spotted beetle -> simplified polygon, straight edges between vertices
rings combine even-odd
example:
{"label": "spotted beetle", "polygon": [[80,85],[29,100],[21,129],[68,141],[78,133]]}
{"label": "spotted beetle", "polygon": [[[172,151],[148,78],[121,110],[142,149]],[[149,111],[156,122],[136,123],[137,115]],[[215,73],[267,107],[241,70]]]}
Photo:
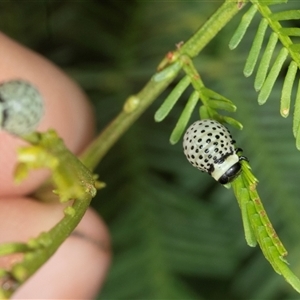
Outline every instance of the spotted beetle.
{"label": "spotted beetle", "polygon": [[204,172],[208,173],[217,181],[222,184],[226,184],[232,182],[241,172],[241,160],[248,160],[243,156],[238,156],[237,152],[241,150],[240,148],[235,149],[234,144],[235,143],[228,129],[217,121],[209,119],[204,119],[194,122],[187,130],[183,139],[183,144],[184,152],[189,162],[195,167]]}

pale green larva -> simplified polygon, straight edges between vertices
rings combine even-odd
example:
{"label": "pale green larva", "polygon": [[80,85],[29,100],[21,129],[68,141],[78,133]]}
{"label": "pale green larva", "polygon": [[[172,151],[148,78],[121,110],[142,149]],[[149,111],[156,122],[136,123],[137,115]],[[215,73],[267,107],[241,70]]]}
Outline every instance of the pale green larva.
{"label": "pale green larva", "polygon": [[183,144],[184,152],[188,160],[192,165],[200,170],[208,173],[217,181],[222,184],[226,184],[234,180],[241,172],[241,160],[246,160],[246,158],[242,156],[238,156],[236,152],[241,149],[235,149],[233,140],[228,129],[215,120],[205,119],[194,122],[187,130],[183,139]]}
{"label": "pale green larva", "polygon": [[26,81],[17,79],[19,80],[11,80],[0,84],[0,128],[14,135],[21,136],[33,132],[36,128],[43,114],[44,109],[43,100],[38,90]]}

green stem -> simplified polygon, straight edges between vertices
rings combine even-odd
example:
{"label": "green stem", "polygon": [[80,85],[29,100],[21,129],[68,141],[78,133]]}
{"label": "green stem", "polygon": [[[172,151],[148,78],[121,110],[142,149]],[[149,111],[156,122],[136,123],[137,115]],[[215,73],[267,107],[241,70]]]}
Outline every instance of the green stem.
{"label": "green stem", "polygon": [[0,299],[8,299],[16,289],[39,269],[56,251],[77,226],[89,206],[92,197],[89,195],[85,195],[85,196],[74,201],[72,206],[68,206],[65,210],[65,215],[61,221],[57,224],[48,232],[41,233],[38,237],[31,240],[26,244],[14,243],[10,243],[1,245],[1,255],[24,252],[24,259],[20,262],[13,265],[11,270],[6,272],[2,269],[0,269],[1,279],[6,278],[10,278],[12,284],[9,289],[4,289],[0,286]]}
{"label": "green stem", "polygon": [[[169,76],[162,77],[160,81],[154,79],[159,77],[155,74],[152,78],[139,93],[134,96],[130,97],[127,101],[131,101],[133,97],[138,102],[137,106],[134,110],[129,112],[124,109],[119,114],[100,134],[91,144],[82,155],[81,159],[88,168],[94,169],[104,156],[115,143],[147,108],[167,87],[174,79],[177,76],[178,72],[174,72]],[[217,34],[231,19],[240,9],[239,5],[236,1],[226,0],[221,6],[196,33],[176,52],[174,52],[173,58],[178,61],[180,54],[186,54],[191,57],[198,55],[199,53]],[[126,101],[125,103],[124,108],[126,107]]]}
{"label": "green stem", "polygon": [[[25,255],[24,260],[21,262],[13,266],[12,273],[15,279],[19,282],[23,282],[39,269],[55,252],[58,248],[65,240],[79,223],[86,211],[89,206],[92,197],[85,197],[85,199],[79,199],[75,200],[72,206],[68,207],[65,211],[65,215],[63,219],[47,233],[42,233],[35,241],[38,248],[28,253],[30,255]],[[71,211],[73,213],[67,213]],[[45,247],[41,247],[42,244]]]}
{"label": "green stem", "polygon": [[[149,106],[168,86],[179,72],[175,72],[175,74],[160,81],[150,80],[140,92],[134,96],[129,97],[125,103],[122,111],[118,115],[99,135],[91,144],[82,155],[80,158],[86,166],[91,169],[94,169],[108,151],[114,144]],[[136,106],[131,110],[126,107],[130,106],[130,102],[135,102]]]}
{"label": "green stem", "polygon": [[202,49],[213,39],[216,35],[231,19],[236,13],[238,13],[241,8],[239,6],[237,1],[226,0],[220,7],[191,38],[179,49],[182,54],[187,54],[188,56],[193,57],[197,56]]}

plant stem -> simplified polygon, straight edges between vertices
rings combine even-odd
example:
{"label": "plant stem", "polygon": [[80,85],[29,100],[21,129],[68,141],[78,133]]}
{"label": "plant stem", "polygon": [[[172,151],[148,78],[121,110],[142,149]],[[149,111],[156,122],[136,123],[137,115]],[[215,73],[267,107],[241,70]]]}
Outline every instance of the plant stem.
{"label": "plant stem", "polygon": [[[93,170],[108,151],[114,144],[123,134],[136,120],[147,108],[167,87],[171,83],[178,73],[177,71],[173,76],[159,82],[152,80],[149,81],[141,91],[137,94],[128,98],[124,105],[123,109],[117,116],[99,135],[90,145],[82,155],[80,158],[83,162],[89,169]],[[137,103],[136,108],[131,111],[126,110],[126,106],[129,104],[127,103],[135,99]]]}
{"label": "plant stem", "polygon": [[[159,81],[154,79],[158,73],[157,72],[139,93],[128,98],[127,102],[132,100],[133,97],[138,103],[136,109],[129,112],[124,109],[119,114],[99,135],[90,145],[82,155],[80,158],[86,166],[91,169],[94,169],[104,156],[115,143],[147,108],[167,87],[174,79],[177,76],[178,72],[174,72],[171,76],[167,76]],[[196,33],[181,47],[176,51],[174,51],[174,57],[178,57],[182,54],[186,54],[191,57],[198,55],[199,53],[216,35],[230,20],[239,10],[240,8],[236,1],[226,0],[221,6]],[[124,106],[126,108],[126,101]]]}
{"label": "plant stem", "polygon": [[48,260],[71,233],[78,224],[82,218],[86,211],[89,206],[92,197],[85,197],[85,199],[79,199],[75,200],[72,206],[72,214],[65,213],[64,218],[55,226],[51,230],[46,233],[42,233],[35,241],[41,245],[45,243],[46,247],[40,247],[30,252],[30,255],[25,256],[23,261],[13,266],[12,273],[14,277],[20,282],[24,282],[28,278],[34,273]]}
{"label": "plant stem", "polygon": [[220,7],[204,24],[185,44],[181,47],[180,52],[186,54],[191,57],[197,56],[202,49],[213,39],[216,35],[231,19],[236,13],[238,13],[241,8],[236,1],[226,0]]}

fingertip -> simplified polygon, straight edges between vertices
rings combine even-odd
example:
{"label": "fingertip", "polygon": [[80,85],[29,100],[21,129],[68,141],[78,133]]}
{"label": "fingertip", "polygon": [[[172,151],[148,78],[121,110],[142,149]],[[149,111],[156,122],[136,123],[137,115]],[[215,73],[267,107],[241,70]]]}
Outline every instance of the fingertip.
{"label": "fingertip", "polygon": [[[49,261],[18,290],[14,295],[13,299],[71,299],[94,299],[99,292],[105,280],[111,259],[110,245],[108,232],[104,223],[88,211],[76,230],[74,235],[72,234]],[[91,226],[89,231],[87,225]]]}
{"label": "fingertip", "polygon": [[[89,209],[77,227],[74,233],[62,244],[54,255],[26,282],[19,288],[13,296],[13,299],[92,299],[99,291],[104,281],[111,261],[110,240],[108,230],[105,224],[95,212]],[[63,207],[59,204],[45,204],[34,201],[28,198],[15,198],[10,201],[0,200],[0,242],[21,241],[27,241],[29,237],[37,236],[41,231],[47,231],[59,221],[63,215]],[[10,265],[8,261],[5,261],[6,266]]]}
{"label": "fingertip", "polygon": [[[0,82],[18,78],[31,82],[40,92],[44,100],[45,106],[45,113],[37,130],[45,131],[50,128],[55,129],[62,138],[69,149],[75,153],[79,153],[93,137],[95,124],[94,121],[93,111],[89,102],[81,89],[66,75],[49,61],[39,55],[17,43],[0,32],[0,66],[1,70],[0,77]],[[47,176],[48,172],[31,173],[28,179],[23,183],[17,186],[14,183],[13,174],[16,163],[16,152],[17,148],[24,144],[21,140],[3,131],[0,131],[0,162],[1,166],[0,171],[0,196],[12,196],[29,194],[41,184]]]}

